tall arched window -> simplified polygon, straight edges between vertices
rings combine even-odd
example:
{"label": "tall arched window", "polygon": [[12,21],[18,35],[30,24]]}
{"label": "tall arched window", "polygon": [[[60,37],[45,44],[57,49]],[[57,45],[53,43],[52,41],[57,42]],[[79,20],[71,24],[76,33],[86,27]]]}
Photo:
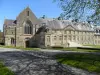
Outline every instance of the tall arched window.
{"label": "tall arched window", "polygon": [[24,34],[32,34],[33,32],[32,27],[32,23],[29,21],[27,21],[24,26]]}
{"label": "tall arched window", "polygon": [[15,44],[15,39],[13,38],[11,38],[11,44]]}

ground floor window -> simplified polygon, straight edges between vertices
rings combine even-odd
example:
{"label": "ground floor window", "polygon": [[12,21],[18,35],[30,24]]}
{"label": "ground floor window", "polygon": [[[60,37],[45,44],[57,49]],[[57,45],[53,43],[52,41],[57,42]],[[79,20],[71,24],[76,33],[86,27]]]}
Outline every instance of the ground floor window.
{"label": "ground floor window", "polygon": [[15,39],[13,38],[11,38],[11,44],[15,44]]}

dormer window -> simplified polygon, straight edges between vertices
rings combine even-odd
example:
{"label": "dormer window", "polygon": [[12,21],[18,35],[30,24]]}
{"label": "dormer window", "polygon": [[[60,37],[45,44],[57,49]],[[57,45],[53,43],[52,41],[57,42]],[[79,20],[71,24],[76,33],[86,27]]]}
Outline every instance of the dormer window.
{"label": "dormer window", "polygon": [[42,23],[42,26],[45,26],[46,24],[47,23]]}
{"label": "dormer window", "polygon": [[98,33],[98,30],[96,30],[96,33]]}
{"label": "dormer window", "polygon": [[29,11],[27,11],[27,16],[29,16]]}

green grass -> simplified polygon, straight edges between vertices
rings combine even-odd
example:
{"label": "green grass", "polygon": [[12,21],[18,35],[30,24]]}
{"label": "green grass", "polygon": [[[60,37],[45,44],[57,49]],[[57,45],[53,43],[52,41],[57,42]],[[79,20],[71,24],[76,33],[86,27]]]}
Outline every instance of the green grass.
{"label": "green grass", "polygon": [[0,44],[0,47],[7,48],[12,48],[24,50],[36,50],[36,51],[41,49],[39,48],[26,48],[20,47],[8,46],[1,46]]}
{"label": "green grass", "polygon": [[[77,47],[68,47],[66,48],[46,48],[49,49],[58,50],[67,51],[71,51],[84,52],[100,52],[100,50],[96,50],[96,49],[95,50],[87,49],[77,49]],[[39,48],[27,48],[19,47],[7,46],[1,46],[0,44],[0,47],[9,48],[14,48],[24,50],[33,50],[37,51],[41,49]],[[91,46],[94,48],[98,48],[100,47],[99,45],[89,45],[87,46]],[[93,47],[93,46],[94,46],[95,47]]]}
{"label": "green grass", "polygon": [[20,47],[16,47],[16,49],[27,50],[36,50],[37,51],[41,49],[39,48],[26,48]]}
{"label": "green grass", "polygon": [[86,54],[59,54],[61,55],[56,55],[56,59],[59,60],[57,61],[63,64],[69,65],[75,67],[87,70],[90,72],[95,72],[100,73],[100,55]]}
{"label": "green grass", "polygon": [[4,66],[2,62],[0,62],[0,75],[14,75],[14,73],[6,67]]}
{"label": "green grass", "polygon": [[76,47],[69,47],[67,48],[47,48],[50,49],[58,50],[67,51],[71,51],[84,52],[100,52],[100,50],[96,50],[86,49],[79,49]]}
{"label": "green grass", "polygon": [[96,48],[100,48],[100,45],[83,45],[86,46],[90,46]]}

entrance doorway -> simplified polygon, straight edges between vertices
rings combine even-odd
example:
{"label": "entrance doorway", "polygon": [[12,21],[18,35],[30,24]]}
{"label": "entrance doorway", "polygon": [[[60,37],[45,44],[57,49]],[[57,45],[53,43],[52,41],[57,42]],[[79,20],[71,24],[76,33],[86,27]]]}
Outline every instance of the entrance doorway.
{"label": "entrance doorway", "polygon": [[26,42],[25,40],[26,47],[29,47],[30,45],[29,40],[27,40]]}

